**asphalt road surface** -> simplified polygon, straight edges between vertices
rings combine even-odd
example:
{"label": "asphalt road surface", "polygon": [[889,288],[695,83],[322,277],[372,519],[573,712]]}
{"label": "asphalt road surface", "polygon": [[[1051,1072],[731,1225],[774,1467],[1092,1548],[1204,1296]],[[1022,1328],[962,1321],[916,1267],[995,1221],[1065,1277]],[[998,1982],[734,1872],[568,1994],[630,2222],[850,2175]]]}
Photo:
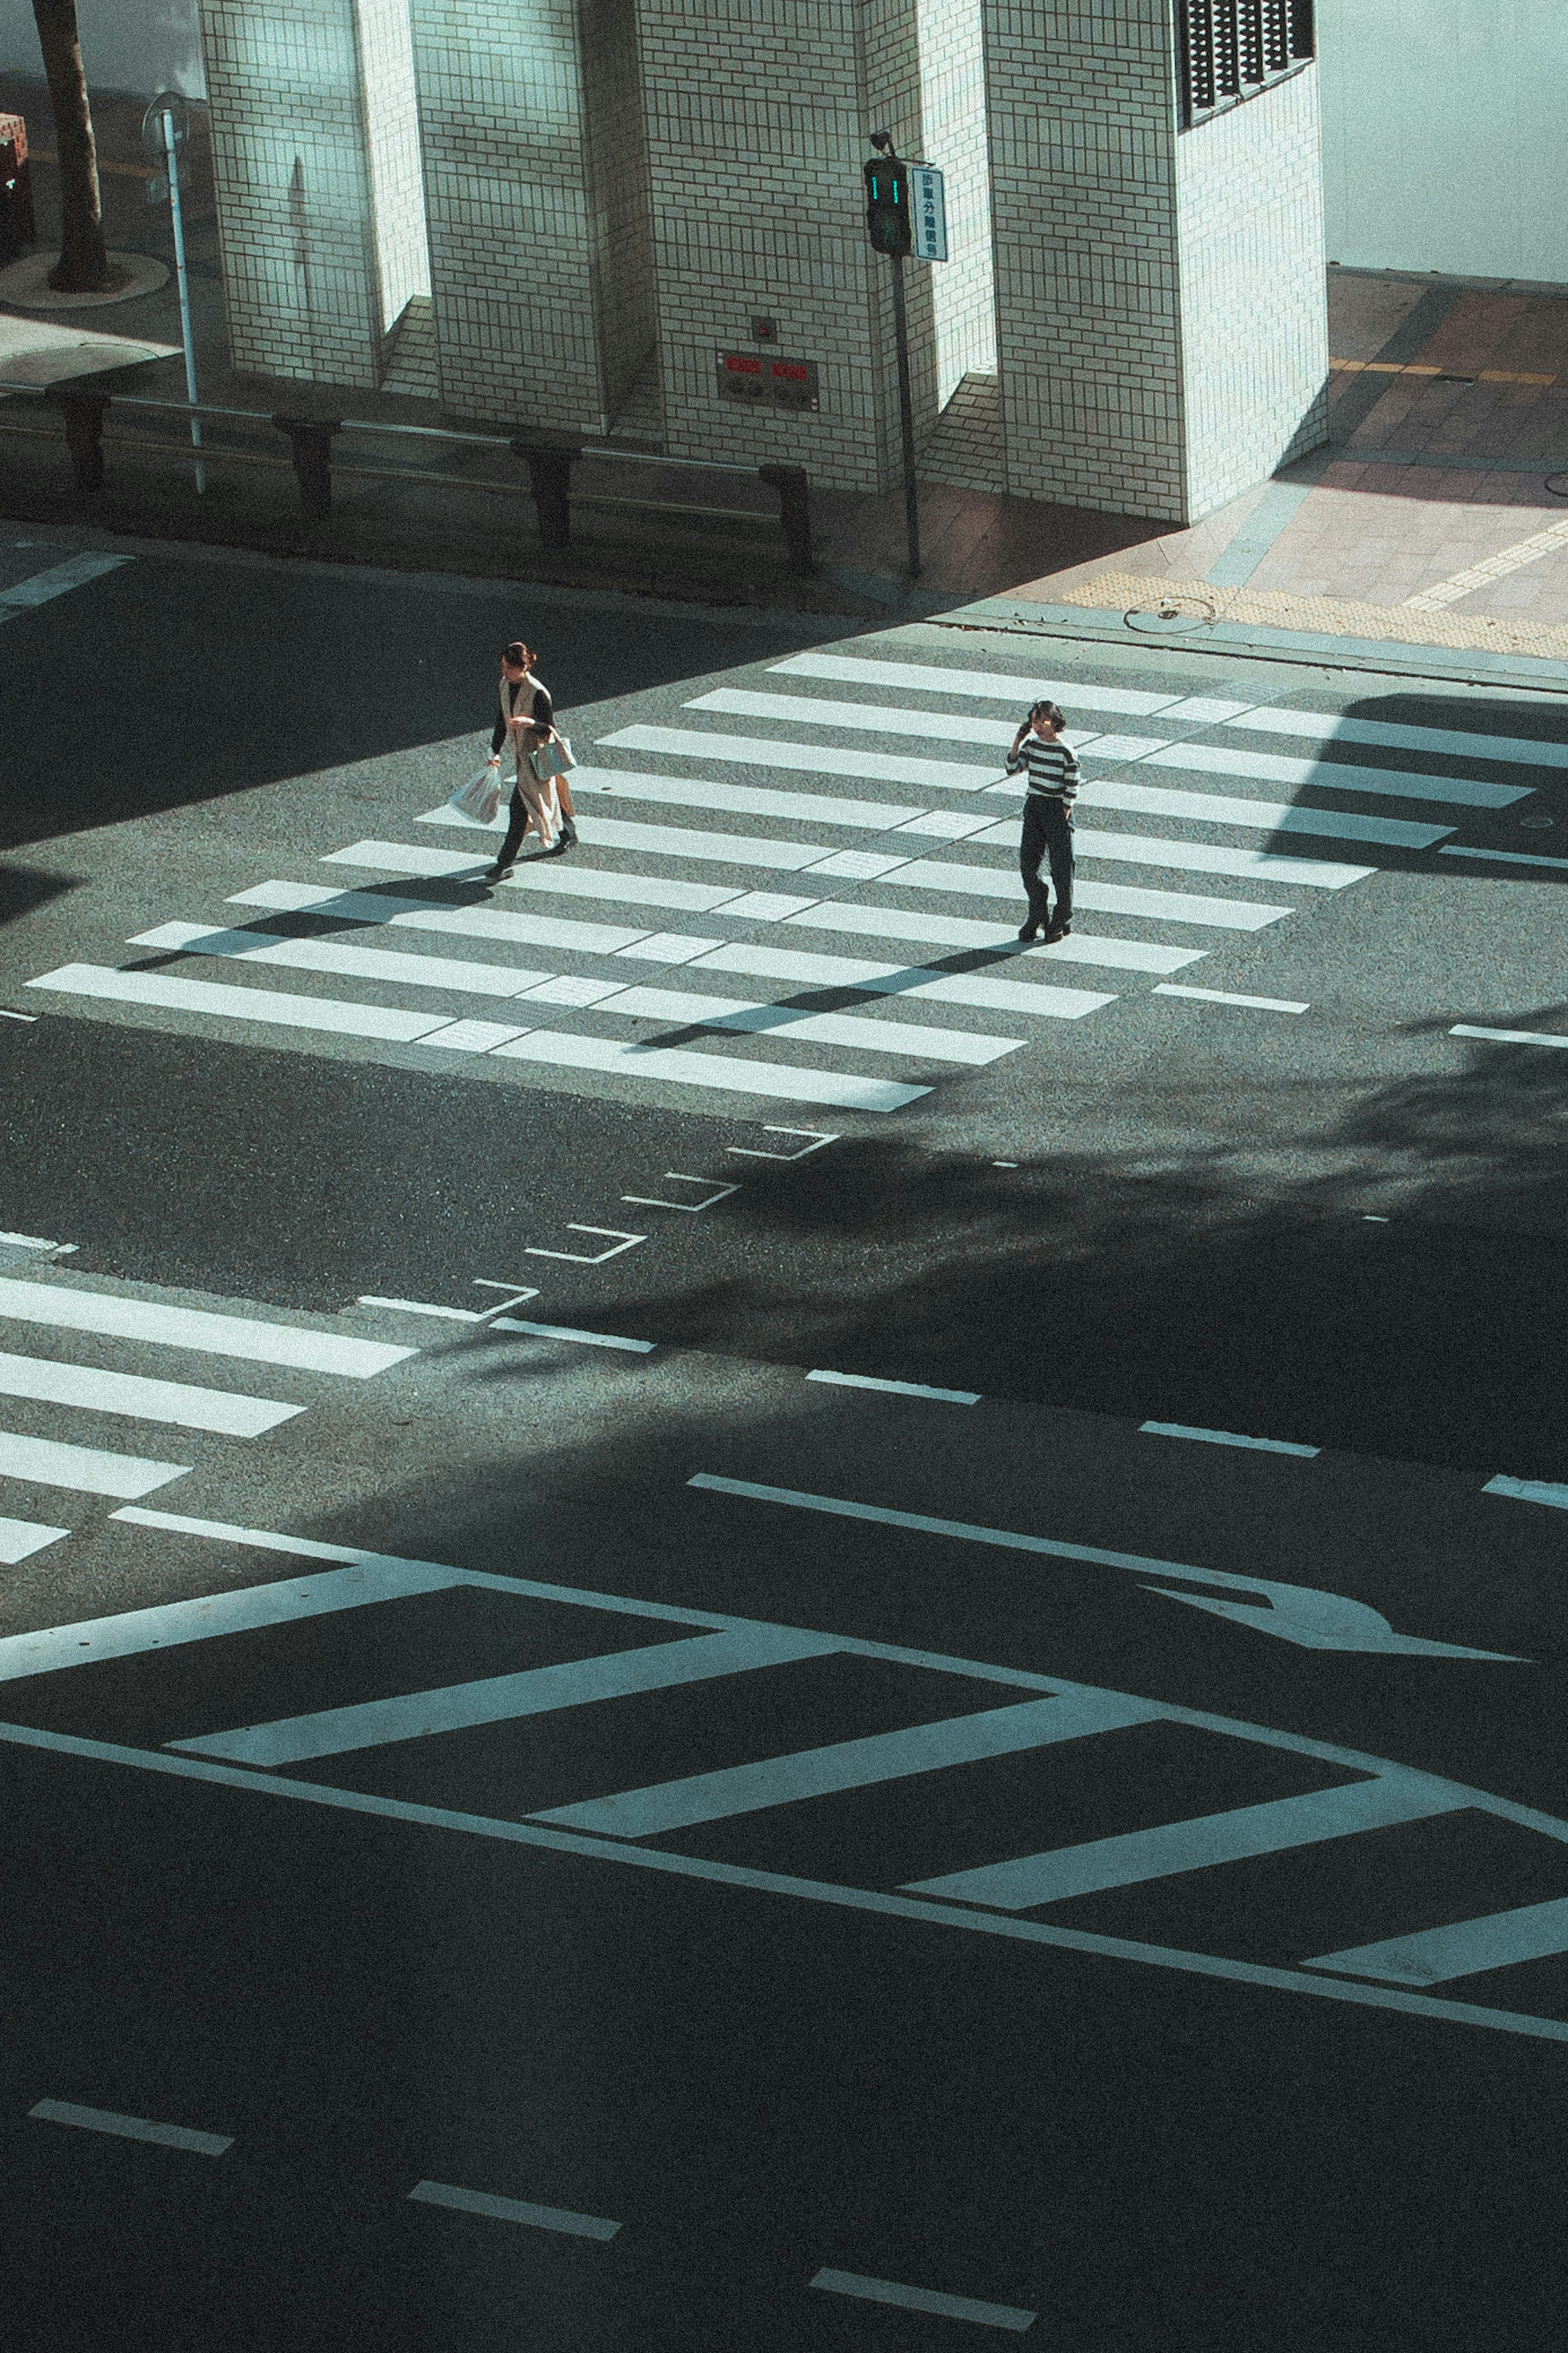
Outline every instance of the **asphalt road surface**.
{"label": "asphalt road surface", "polygon": [[[1564,1002],[1560,913],[1568,700],[1320,667],[920,623],[839,640],[821,619],[696,617],[580,598],[520,614],[504,591],[162,550],[110,563],[21,533],[0,552],[6,845],[0,899],[0,1777],[8,1996],[0,2104],[12,2342],[32,2348],[931,2352],[1016,2333],[1067,2353],[1534,2353],[1561,2334],[1568,1943],[1562,1700]],[[495,845],[444,811],[488,736],[499,643],[525,631],[575,747],[582,849],[483,882]],[[1081,745],[1078,909],[1059,948],[1023,947],[1006,738],[1047,688]]]}

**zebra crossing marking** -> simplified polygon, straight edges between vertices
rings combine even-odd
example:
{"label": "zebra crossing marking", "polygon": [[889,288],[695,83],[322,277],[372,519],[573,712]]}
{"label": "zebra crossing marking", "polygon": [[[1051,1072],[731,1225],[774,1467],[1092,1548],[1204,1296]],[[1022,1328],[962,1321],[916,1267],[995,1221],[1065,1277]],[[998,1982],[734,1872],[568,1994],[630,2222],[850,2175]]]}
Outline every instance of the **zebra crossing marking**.
{"label": "zebra crossing marking", "polygon": [[957,693],[1019,703],[1044,698],[1084,709],[1235,726],[1241,729],[1354,743],[1386,748],[1568,767],[1568,743],[1409,725],[1274,706],[1260,706],[1080,683],[895,660],[804,652],[769,665],[770,673],[837,681],[892,690]]}
{"label": "zebra crossing marking", "polygon": [[1394,1937],[1304,1960],[1302,1967],[1330,1969],[1422,1986],[1568,1952],[1568,1899],[1559,1898],[1457,1923],[1409,1932]]}
{"label": "zebra crossing marking", "polygon": [[1226,747],[1189,744],[1155,748],[1144,755],[1143,765],[1181,768],[1279,784],[1412,799],[1429,803],[1489,808],[1504,807],[1533,793],[1534,787],[1501,785],[1258,754],[1231,751]]}
{"label": "zebra crossing marking", "polygon": [[78,1287],[74,1283],[0,1277],[0,1318],[135,1341],[159,1343],[182,1348],[360,1379],[371,1377],[419,1352],[416,1349],[205,1310],[195,1310]]}
{"label": "zebra crossing marking", "polygon": [[[892,764],[888,754],[747,736],[733,736],[648,724],[633,724],[595,739],[599,748],[652,751],[673,756],[883,780]],[[984,767],[927,760],[902,754],[896,762],[898,784],[972,792],[983,789],[996,777],[1001,762]]]}
{"label": "zebra crossing marking", "polygon": [[304,1406],[180,1383],[0,1352],[0,1394],[235,1436],[258,1436],[305,1410]]}
{"label": "zebra crossing marking", "polygon": [[71,1531],[0,1514],[0,1564],[17,1565],[37,1552],[69,1535]]}
{"label": "zebra crossing marking", "polygon": [[614,2237],[623,2226],[617,2221],[424,2179],[407,2193],[410,2200],[557,2232],[606,2242]]}
{"label": "zebra crossing marking", "polygon": [[[1447,1813],[1474,1807],[1564,1843],[1568,1824],[1519,1803],[1319,1740],[1046,1675],[837,1636],[367,1554],[287,1535],[127,1507],[115,1517],[417,1578],[437,1578],[702,1628],[697,1638],[447,1689],[212,1736],[231,1743],[270,1734],[275,1748],[370,1731],[393,1737],[399,1709],[412,1721],[440,1704],[463,1721],[488,1688],[534,1684],[534,1696],[585,1704],[620,1672],[639,1688],[660,1688],[673,1654],[739,1654],[741,1670],[839,1652],[989,1681],[1033,1694],[1032,1701],[982,1713],[1019,1724],[1019,1704],[1076,1737],[1099,1737],[1135,1721],[1164,1720],[1338,1767],[1362,1778],[1304,1799],[1281,1799],[980,1870],[1030,1867],[1056,1902],[1089,1881],[1115,1886]],[[946,1897],[845,1886],[652,1849],[624,1834],[636,1801],[650,1827],[671,1811],[720,1804],[741,1813],[786,1788],[785,1804],[861,1786],[879,1765],[937,1770],[948,1744],[984,1738],[973,1716],[931,1729],[936,1760],[922,1766],[910,1746],[921,1728],[724,1769],[727,1789],[708,1775],[619,1795],[618,1836],[566,1828],[542,1815],[515,1822],[284,1777],[258,1766],[183,1753],[199,1745],[184,1739],[153,1752],[17,1724],[0,1725],[0,1739],[11,1745],[376,1817],[847,1908],[1291,1993],[1565,2042],[1568,2022],[1308,1968],[1267,1965],[1079,1930]],[[281,1617],[299,1613],[315,1578],[290,1579],[282,1588]],[[187,1625],[200,1625],[200,1602],[172,1605]],[[216,1599],[262,1609],[254,1590]],[[157,1640],[144,1624],[121,1654]],[[1005,1725],[992,1725],[999,1754],[1012,1753]],[[1549,1924],[1537,1919],[1527,1933],[1539,1948]],[[1031,1898],[1016,1878],[1003,1894]],[[1360,1957],[1355,1947],[1320,1963]]]}
{"label": "zebra crossing marking", "polygon": [[0,1430],[0,1477],[123,1499],[140,1497],[187,1474],[192,1467]]}

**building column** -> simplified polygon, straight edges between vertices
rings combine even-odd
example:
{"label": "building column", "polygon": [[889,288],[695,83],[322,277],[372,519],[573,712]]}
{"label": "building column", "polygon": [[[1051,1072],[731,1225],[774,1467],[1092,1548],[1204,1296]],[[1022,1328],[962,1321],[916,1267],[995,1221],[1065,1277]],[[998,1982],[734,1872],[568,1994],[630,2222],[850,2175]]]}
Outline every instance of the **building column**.
{"label": "building column", "polygon": [[1326,438],[1326,303],[1315,67],[1307,63],[1184,128],[1175,0],[984,0],[1000,370],[1009,490],[1017,496],[1189,524]]}

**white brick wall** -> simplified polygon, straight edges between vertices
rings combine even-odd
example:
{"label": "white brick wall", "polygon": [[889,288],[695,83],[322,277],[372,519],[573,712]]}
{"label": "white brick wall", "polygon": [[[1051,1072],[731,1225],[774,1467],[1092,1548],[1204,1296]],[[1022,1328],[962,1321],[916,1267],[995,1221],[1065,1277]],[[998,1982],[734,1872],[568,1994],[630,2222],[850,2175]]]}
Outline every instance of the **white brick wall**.
{"label": "white brick wall", "polygon": [[412,17],[436,326],[444,404],[459,416],[574,431],[599,424],[604,406],[595,323],[594,278],[576,10],[563,0],[413,0]]}
{"label": "white brick wall", "polygon": [[1010,489],[1022,496],[1190,523],[1322,438],[1324,265],[1317,159],[1315,73],[1310,69],[1188,132],[1177,132],[1173,0],[984,0],[995,228],[999,360]]}
{"label": "white brick wall", "polygon": [[929,266],[936,343],[937,403],[944,407],[965,374],[995,370],[996,343],[983,26],[981,0],[917,0],[923,159],[943,169],[950,259]]}
{"label": "white brick wall", "polygon": [[658,310],[648,203],[647,162],[637,26],[637,0],[580,0],[595,302],[603,382],[602,408],[612,421],[621,409],[658,339]]}
{"label": "white brick wall", "polygon": [[1328,353],[1317,69],[1310,67],[1181,135],[1176,147],[1176,194],[1188,512],[1195,521],[1327,438]]}
{"label": "white brick wall", "polygon": [[201,23],[211,111],[215,176],[229,312],[232,356],[237,368],[330,385],[374,386],[379,378],[382,325],[354,0],[202,0]]}
{"label": "white brick wall", "polygon": [[[889,267],[866,242],[861,169],[869,129],[889,129],[901,153],[918,154],[921,138],[915,0],[730,0],[717,17],[709,0],[641,0],[639,20],[668,448],[676,455],[803,463],[820,484],[876,491],[896,479],[900,459]],[[818,363],[822,406],[816,416],[728,405],[715,396],[715,352],[752,349],[752,316],[777,319],[777,353]],[[928,270],[911,262],[905,275],[920,423],[935,417],[934,332]]]}
{"label": "white brick wall", "polygon": [[391,330],[412,296],[430,294],[430,272],[426,230],[416,103],[407,0],[358,0],[360,60],[368,148],[383,330]]}

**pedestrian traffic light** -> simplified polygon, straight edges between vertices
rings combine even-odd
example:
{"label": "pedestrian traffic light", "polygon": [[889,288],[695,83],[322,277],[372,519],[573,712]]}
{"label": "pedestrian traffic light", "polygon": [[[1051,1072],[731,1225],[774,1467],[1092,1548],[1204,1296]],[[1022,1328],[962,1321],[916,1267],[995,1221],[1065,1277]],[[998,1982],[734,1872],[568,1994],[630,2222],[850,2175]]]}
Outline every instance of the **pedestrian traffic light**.
{"label": "pedestrian traffic light", "polygon": [[908,256],[912,248],[912,225],[905,166],[896,159],[879,157],[864,164],[863,171],[867,193],[868,238],[875,250],[893,258]]}

